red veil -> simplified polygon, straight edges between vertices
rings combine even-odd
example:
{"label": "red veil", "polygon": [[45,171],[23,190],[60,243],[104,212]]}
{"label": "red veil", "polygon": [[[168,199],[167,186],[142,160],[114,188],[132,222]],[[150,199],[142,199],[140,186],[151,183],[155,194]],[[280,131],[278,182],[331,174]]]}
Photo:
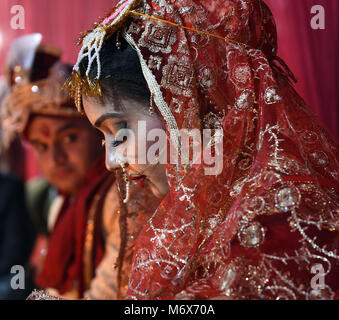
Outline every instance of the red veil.
{"label": "red veil", "polygon": [[270,11],[262,0],[155,0],[142,2],[136,13],[130,14],[130,20],[122,34],[138,53],[143,71],[154,100],[168,132],[178,129],[222,129],[223,137],[222,172],[218,175],[205,175],[205,163],[189,166],[168,164],[166,171],[171,190],[143,229],[135,243],[135,251],[129,280],[128,299],[203,299],[221,297],[232,299],[297,299],[334,298],[339,287],[338,270],[339,256],[335,250],[339,245],[338,202],[338,163],[336,143],[309,112],[308,107],[295,91],[289,79],[293,77],[285,64],[277,56],[277,38],[274,20]]}
{"label": "red veil", "polygon": [[295,91],[288,78],[293,76],[277,56],[277,38],[274,20],[270,11],[262,0],[181,0],[173,1],[142,1],[144,14],[234,40],[239,44],[167,24],[158,20],[133,15],[124,37],[138,50],[144,74],[167,129],[223,128],[223,171],[217,176],[205,175],[204,165],[192,165],[189,169],[168,164],[167,169],[170,191],[137,239],[127,297],[131,299],[196,298],[210,298],[220,296],[232,299],[257,299],[282,298],[293,299],[332,298],[339,288],[338,259],[335,249],[339,247],[338,229],[338,170],[337,145],[309,112],[304,102]]}

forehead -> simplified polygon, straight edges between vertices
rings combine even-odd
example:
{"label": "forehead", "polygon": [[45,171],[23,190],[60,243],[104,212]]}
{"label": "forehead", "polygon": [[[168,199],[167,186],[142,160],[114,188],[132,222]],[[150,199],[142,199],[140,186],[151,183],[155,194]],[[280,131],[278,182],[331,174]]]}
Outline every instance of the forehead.
{"label": "forehead", "polygon": [[86,123],[85,119],[78,118],[56,117],[47,116],[39,115],[35,115],[30,122],[28,127],[27,134],[29,138],[33,137],[44,137],[49,138],[63,131],[63,129],[80,129],[85,127]]}
{"label": "forehead", "polygon": [[110,113],[119,113],[123,114],[124,112],[123,104],[124,104],[121,98],[116,97],[110,101],[101,101],[98,99],[92,97],[88,97],[84,96],[82,98],[84,110],[87,116],[91,123],[94,123],[96,119],[103,115],[103,114]]}
{"label": "forehead", "polygon": [[86,115],[91,123],[93,124],[101,117],[106,114],[115,114],[122,117],[136,117],[147,110],[147,105],[145,102],[139,101],[133,98],[121,95],[117,95],[109,101],[104,101],[102,102],[97,99],[90,97],[83,96],[83,105]]}

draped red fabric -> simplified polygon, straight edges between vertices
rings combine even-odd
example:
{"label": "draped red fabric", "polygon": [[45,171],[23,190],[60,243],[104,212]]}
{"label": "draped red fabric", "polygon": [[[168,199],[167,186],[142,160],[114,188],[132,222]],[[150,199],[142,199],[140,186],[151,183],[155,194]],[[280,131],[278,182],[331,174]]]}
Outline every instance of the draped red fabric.
{"label": "draped red fabric", "polygon": [[[279,56],[285,60],[297,76],[298,80],[297,89],[333,134],[338,134],[338,85],[339,65],[337,57],[339,53],[338,46],[338,10],[339,2],[335,0],[267,0],[275,16],[279,37]],[[11,42],[17,37],[24,34],[35,32],[41,32],[44,36],[44,43],[60,47],[64,52],[63,59],[67,62],[75,62],[76,50],[75,44],[80,33],[89,28],[94,21],[98,21],[114,4],[117,0],[60,0],[56,1],[48,0],[0,0],[0,66],[4,64],[5,55]],[[324,6],[326,14],[326,30],[313,30],[310,26],[310,8],[316,4]],[[10,24],[13,15],[10,11],[14,5],[22,5],[26,11],[25,30],[12,30]],[[26,178],[34,177],[40,173],[30,148],[28,148]]]}
{"label": "draped red fabric", "polygon": [[[338,94],[339,72],[339,66],[337,58],[339,51],[339,2],[335,0],[303,0],[299,1],[291,0],[266,0],[267,3],[270,7],[274,15],[277,25],[279,54],[287,63],[295,74],[299,81],[296,86],[297,90],[301,95],[330,130],[334,134],[339,136],[338,115],[338,110],[339,98]],[[311,7],[321,5],[325,11],[325,30],[316,30],[311,27],[311,19],[316,15],[311,13]]]}
{"label": "draped red fabric", "polygon": [[[136,241],[127,295],[128,299],[203,299],[221,296],[227,299],[334,299],[339,288],[338,271],[339,228],[338,223],[338,143],[331,138],[309,111],[304,101],[296,92],[290,81],[293,76],[282,60],[277,57],[275,22],[269,9],[262,0],[161,0],[150,2],[143,0],[141,10],[149,17],[131,16],[123,36],[137,52],[147,82],[166,129],[179,149],[181,144],[176,129],[217,129],[222,132],[209,142],[214,145],[221,141],[224,147],[222,152],[216,147],[215,153],[221,155],[222,171],[208,176],[204,163],[188,165],[166,164],[170,191],[144,227]],[[327,285],[315,286],[313,279],[314,267],[321,265]],[[214,37],[175,26],[172,23],[214,33]],[[89,46],[96,44],[89,33],[83,42]]]}

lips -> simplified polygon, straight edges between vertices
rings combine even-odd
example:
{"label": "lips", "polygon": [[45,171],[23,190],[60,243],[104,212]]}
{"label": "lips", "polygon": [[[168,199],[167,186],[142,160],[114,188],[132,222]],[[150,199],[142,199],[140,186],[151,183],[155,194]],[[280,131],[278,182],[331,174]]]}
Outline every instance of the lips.
{"label": "lips", "polygon": [[73,173],[73,169],[69,168],[58,168],[53,171],[53,176],[56,177],[60,178],[64,178],[68,176]]}
{"label": "lips", "polygon": [[146,177],[145,175],[130,175],[128,176],[129,180],[135,181],[140,187],[144,187],[145,183]]}

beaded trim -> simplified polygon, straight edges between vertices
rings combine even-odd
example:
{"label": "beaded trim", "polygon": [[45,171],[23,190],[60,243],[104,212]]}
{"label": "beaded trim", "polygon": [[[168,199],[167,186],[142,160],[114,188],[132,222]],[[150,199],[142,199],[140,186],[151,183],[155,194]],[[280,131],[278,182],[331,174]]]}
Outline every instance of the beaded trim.
{"label": "beaded trim", "polygon": [[[180,153],[181,149],[181,143],[180,134],[177,123],[168,105],[164,99],[161,92],[160,88],[154,76],[143,58],[140,50],[137,46],[132,37],[125,31],[121,34],[126,40],[136,51],[139,57],[140,62],[143,73],[149,87],[152,96],[157,107],[165,121],[168,127],[170,134],[170,138],[181,155],[182,159],[186,161],[185,156],[188,158],[183,152]],[[182,163],[188,163],[188,161],[184,162]]]}
{"label": "beaded trim", "polygon": [[[77,61],[74,66],[72,75],[66,82],[62,88],[68,90],[71,96],[75,99],[75,103],[79,112],[82,112],[81,97],[82,93],[91,96],[101,96],[102,94],[98,80],[101,74],[100,53],[104,40],[111,35],[122,26],[130,12],[140,4],[140,0],[121,0],[117,5],[113,12],[101,22],[91,31],[86,31],[80,38],[79,43],[82,47],[79,53]],[[88,57],[88,64],[86,72],[86,76],[84,79],[80,77],[79,68],[81,61],[86,57]],[[97,64],[97,74],[94,81],[89,78],[89,74],[94,60]]]}

